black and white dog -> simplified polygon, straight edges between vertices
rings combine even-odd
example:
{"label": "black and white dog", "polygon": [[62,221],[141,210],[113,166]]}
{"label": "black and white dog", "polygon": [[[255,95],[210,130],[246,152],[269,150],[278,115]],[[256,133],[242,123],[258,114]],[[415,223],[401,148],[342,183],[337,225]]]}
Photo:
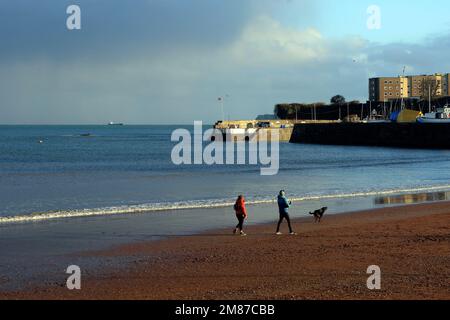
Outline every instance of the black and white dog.
{"label": "black and white dog", "polygon": [[316,223],[320,223],[322,218],[326,211],[327,211],[328,207],[324,207],[320,209],[313,212],[310,212],[309,214],[314,216],[315,221]]}

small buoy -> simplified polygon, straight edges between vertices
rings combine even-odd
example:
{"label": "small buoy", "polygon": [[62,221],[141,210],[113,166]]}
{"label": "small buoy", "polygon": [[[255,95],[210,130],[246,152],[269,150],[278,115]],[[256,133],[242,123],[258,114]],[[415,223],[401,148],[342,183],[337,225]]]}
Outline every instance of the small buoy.
{"label": "small buoy", "polygon": [[43,143],[43,140],[39,140],[38,143],[41,144]]}

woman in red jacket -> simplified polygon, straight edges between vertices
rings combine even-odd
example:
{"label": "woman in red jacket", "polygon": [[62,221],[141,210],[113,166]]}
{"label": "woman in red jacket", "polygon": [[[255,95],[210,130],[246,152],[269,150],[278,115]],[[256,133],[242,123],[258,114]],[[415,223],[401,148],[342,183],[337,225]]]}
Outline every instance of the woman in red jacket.
{"label": "woman in red jacket", "polygon": [[237,199],[235,204],[234,207],[238,221],[238,223],[236,227],[232,233],[236,234],[239,228],[240,231],[240,235],[244,236],[246,235],[243,230],[243,225],[244,221],[247,217],[247,212],[245,206],[245,200],[243,196],[239,195],[238,199]]}

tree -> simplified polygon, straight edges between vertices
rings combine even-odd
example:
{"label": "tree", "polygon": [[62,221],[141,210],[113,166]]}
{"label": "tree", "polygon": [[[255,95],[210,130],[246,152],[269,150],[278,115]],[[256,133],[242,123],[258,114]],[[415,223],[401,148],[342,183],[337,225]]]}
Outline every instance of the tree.
{"label": "tree", "polygon": [[438,91],[440,88],[440,82],[433,78],[425,78],[422,80],[421,87],[421,99],[424,100],[428,101],[430,99],[430,95],[432,100],[438,95]]}
{"label": "tree", "polygon": [[345,104],[346,100],[345,99],[342,95],[337,95],[333,97],[332,97],[330,101],[332,105],[333,104],[341,105]]}
{"label": "tree", "polygon": [[305,104],[295,103],[289,104],[285,103],[283,104],[279,104],[275,105],[274,112],[274,113],[279,119],[286,120],[294,120],[300,117],[301,111],[305,109],[306,105]]}
{"label": "tree", "polygon": [[275,116],[276,116],[281,119],[288,119],[289,112],[290,106],[289,104],[277,104],[276,106],[275,104],[274,112]]}

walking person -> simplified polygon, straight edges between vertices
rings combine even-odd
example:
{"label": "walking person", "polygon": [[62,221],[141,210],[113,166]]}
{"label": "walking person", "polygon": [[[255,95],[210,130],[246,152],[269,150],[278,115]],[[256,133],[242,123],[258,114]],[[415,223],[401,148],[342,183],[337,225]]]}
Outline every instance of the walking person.
{"label": "walking person", "polygon": [[247,213],[245,205],[245,201],[244,196],[240,195],[239,196],[235,203],[234,208],[238,222],[233,232],[235,235],[239,229],[241,237],[242,236],[246,236],[246,235],[243,230],[243,226],[244,222],[247,217]]}
{"label": "walking person", "polygon": [[281,223],[285,218],[288,224],[290,235],[296,235],[292,228],[289,215],[288,210],[291,205],[291,201],[288,200],[285,195],[285,191],[281,190],[278,196],[279,217],[279,221],[278,221],[276,234],[281,236],[280,227]]}

